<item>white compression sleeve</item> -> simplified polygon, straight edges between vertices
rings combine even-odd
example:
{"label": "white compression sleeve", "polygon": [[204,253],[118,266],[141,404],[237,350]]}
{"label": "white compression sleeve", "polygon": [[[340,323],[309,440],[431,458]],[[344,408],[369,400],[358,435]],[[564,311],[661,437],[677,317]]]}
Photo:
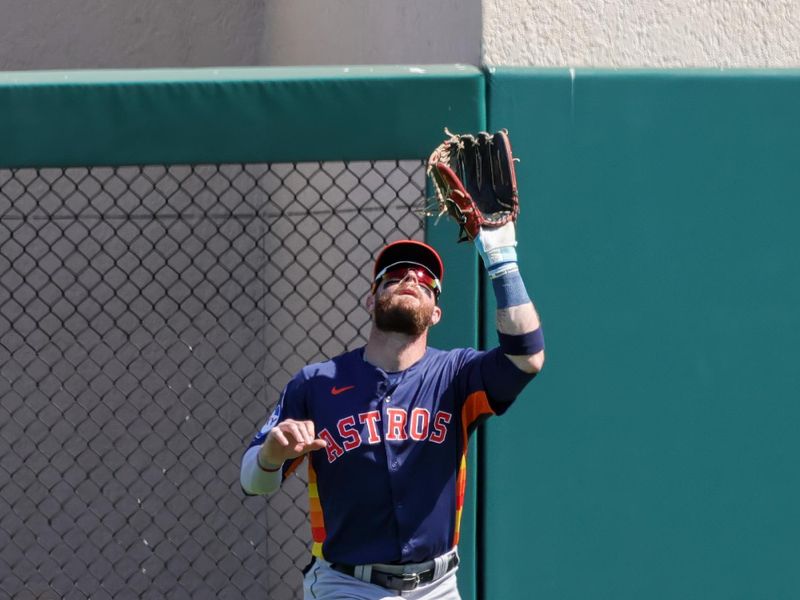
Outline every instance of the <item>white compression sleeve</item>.
{"label": "white compression sleeve", "polygon": [[272,472],[263,471],[256,460],[261,446],[255,446],[248,449],[245,453],[242,459],[240,475],[240,480],[242,487],[247,494],[260,495],[270,494],[276,491],[280,486],[282,478],[282,468]]}

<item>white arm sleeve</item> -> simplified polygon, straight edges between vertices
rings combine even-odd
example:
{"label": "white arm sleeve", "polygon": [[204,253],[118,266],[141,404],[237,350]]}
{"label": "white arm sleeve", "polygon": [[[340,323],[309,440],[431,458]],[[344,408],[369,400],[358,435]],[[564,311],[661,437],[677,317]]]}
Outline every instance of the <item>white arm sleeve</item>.
{"label": "white arm sleeve", "polygon": [[240,481],[243,489],[247,494],[256,495],[267,495],[276,491],[280,486],[282,479],[282,468],[272,472],[267,472],[261,469],[257,462],[257,456],[261,446],[253,446],[246,451],[242,459],[240,475]]}

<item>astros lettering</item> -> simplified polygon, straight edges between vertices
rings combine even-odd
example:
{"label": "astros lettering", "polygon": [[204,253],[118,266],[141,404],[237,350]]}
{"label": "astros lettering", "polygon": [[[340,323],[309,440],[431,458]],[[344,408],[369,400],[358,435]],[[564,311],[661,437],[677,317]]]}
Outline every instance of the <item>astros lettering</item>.
{"label": "astros lettering", "polygon": [[[409,416],[404,408],[386,408],[386,417],[385,438],[380,437],[382,429],[377,425],[381,420],[381,413],[376,410],[353,415],[340,419],[337,424],[338,439],[327,428],[320,431],[317,436],[327,442],[326,450],[328,462],[333,463],[347,452],[354,450],[365,443],[371,445],[378,444],[384,439],[391,442],[401,442],[411,440],[418,442],[428,441],[437,444],[442,444],[447,436],[447,425],[452,421],[452,414],[445,411],[438,411],[431,422],[431,412],[424,408],[414,408]],[[356,422],[365,427],[357,428]]]}

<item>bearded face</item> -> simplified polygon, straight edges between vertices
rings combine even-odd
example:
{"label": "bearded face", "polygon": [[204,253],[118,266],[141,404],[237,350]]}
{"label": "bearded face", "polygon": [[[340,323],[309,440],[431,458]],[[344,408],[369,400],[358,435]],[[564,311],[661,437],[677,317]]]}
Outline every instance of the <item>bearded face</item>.
{"label": "bearded face", "polygon": [[432,317],[435,305],[432,300],[420,297],[415,301],[412,296],[385,291],[376,296],[374,312],[376,328],[386,332],[396,332],[416,337],[422,334],[432,323]]}

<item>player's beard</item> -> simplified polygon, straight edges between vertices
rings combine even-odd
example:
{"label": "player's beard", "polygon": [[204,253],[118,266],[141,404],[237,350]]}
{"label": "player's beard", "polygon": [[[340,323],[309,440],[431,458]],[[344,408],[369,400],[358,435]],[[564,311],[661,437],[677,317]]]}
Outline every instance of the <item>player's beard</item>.
{"label": "player's beard", "polygon": [[396,332],[416,337],[422,334],[431,323],[434,307],[428,304],[420,302],[416,307],[405,302],[399,301],[391,294],[384,294],[376,299],[374,311],[376,328],[386,332]]}

